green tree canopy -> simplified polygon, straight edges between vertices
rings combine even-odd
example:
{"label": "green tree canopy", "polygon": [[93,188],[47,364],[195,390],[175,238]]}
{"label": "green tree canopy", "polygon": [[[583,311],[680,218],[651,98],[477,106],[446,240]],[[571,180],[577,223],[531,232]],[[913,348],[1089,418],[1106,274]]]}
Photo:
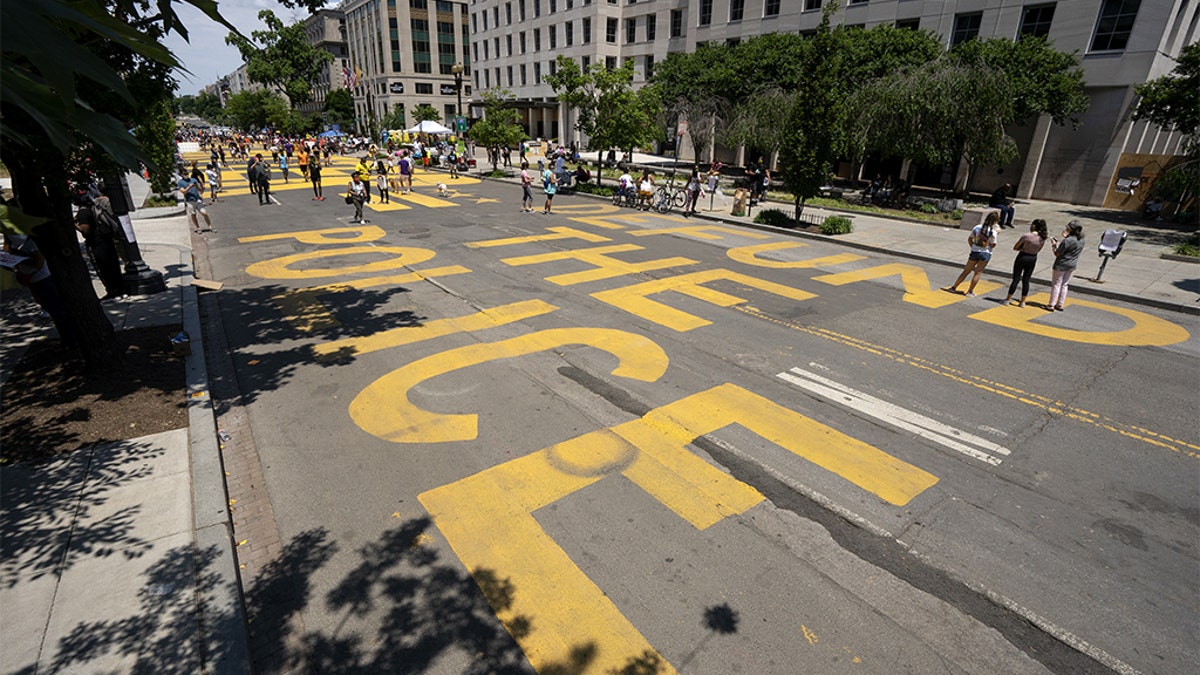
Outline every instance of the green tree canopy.
{"label": "green tree canopy", "polygon": [[286,94],[292,105],[306,103],[312,99],[311,83],[319,77],[323,65],[333,61],[332,54],[311,44],[307,38],[302,21],[286,27],[270,10],[261,10],[257,17],[266,25],[267,29],[252,31],[250,40],[239,33],[230,33],[226,38],[226,43],[236,47],[246,62],[248,75],[251,81],[280,90]]}
{"label": "green tree canopy", "polygon": [[1167,130],[1177,130],[1193,138],[1200,134],[1200,41],[1184,47],[1172,73],[1137,86],[1135,92],[1140,98],[1133,116],[1136,120],[1148,120]]}
{"label": "green tree canopy", "polygon": [[418,123],[424,121],[437,121],[441,119],[442,115],[434,108],[428,104],[421,104],[413,110],[413,117]]}
{"label": "green tree canopy", "polygon": [[334,89],[327,94],[324,105],[325,122],[330,125],[338,125],[342,128],[349,129],[354,123],[355,114],[353,97],[348,89]]}
{"label": "green tree canopy", "polygon": [[[473,124],[470,130],[470,136],[478,144],[485,147],[505,146],[510,147],[517,146],[525,137],[525,129],[520,123],[520,113],[509,104],[513,94],[507,90],[487,90],[482,93],[484,113],[484,117]],[[493,170],[497,169],[498,156],[493,155]]]}
{"label": "green tree canopy", "polygon": [[194,113],[198,116],[210,122],[219,122],[223,113],[223,108],[220,97],[214,94],[207,92],[201,92],[194,98]]}
{"label": "green tree canopy", "polygon": [[286,124],[289,112],[287,105],[277,93],[264,89],[257,89],[239,92],[229,97],[225,109],[226,118],[230,125],[243,131],[256,131],[269,126],[281,128]]}
{"label": "green tree canopy", "polygon": [[601,151],[616,147],[626,150],[653,142],[660,131],[655,121],[661,110],[660,94],[652,87],[644,87],[638,91],[633,90],[633,60],[628,60],[620,67],[609,70],[604,64],[595,64],[585,71],[572,59],[559,55],[556,64],[556,73],[544,78],[561,100],[573,107],[577,113],[576,128],[587,135],[587,149]]}
{"label": "green tree canopy", "polygon": [[951,58],[967,66],[995,69],[1004,73],[1008,81],[1012,103],[1012,122],[1025,122],[1042,113],[1048,113],[1055,123],[1078,125],[1078,117],[1088,109],[1090,102],[1083,92],[1084,84],[1083,74],[1078,54],[1057,51],[1041,37],[1024,36],[1016,41],[1000,38],[970,40],[959,45],[951,54]]}

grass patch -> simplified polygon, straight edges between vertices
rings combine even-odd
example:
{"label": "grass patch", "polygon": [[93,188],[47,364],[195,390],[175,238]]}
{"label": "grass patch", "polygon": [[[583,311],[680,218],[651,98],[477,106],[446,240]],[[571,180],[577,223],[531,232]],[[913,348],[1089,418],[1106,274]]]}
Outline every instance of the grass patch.
{"label": "grass patch", "polygon": [[[860,213],[891,217],[899,216],[924,221],[935,224],[944,224],[956,227],[962,216],[962,210],[946,213],[929,213],[916,209],[903,209],[889,208],[872,205],[864,205],[842,199],[822,197],[809,198],[805,203],[807,205]],[[789,192],[772,190],[768,192],[768,198],[773,201],[780,201],[789,204],[794,203],[793,195]]]}
{"label": "grass patch", "polygon": [[164,197],[152,194],[147,197],[142,207],[143,208],[151,208],[176,206],[178,202],[174,197]]}
{"label": "grass patch", "polygon": [[1178,255],[1193,257],[1200,257],[1200,231],[1190,235],[1182,242],[1173,247],[1174,253]]}

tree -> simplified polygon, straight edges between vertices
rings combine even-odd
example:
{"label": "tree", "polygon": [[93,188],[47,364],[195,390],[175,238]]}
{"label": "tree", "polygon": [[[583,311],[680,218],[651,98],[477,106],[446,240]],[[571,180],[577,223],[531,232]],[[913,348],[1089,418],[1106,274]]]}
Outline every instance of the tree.
{"label": "tree", "polygon": [[587,148],[600,153],[614,147],[627,150],[653,142],[658,134],[658,126],[655,121],[661,110],[659,94],[650,86],[635,92],[632,87],[633,73],[633,60],[628,60],[621,67],[609,70],[602,64],[595,64],[585,71],[572,59],[559,55],[556,64],[557,73],[543,78],[552,87],[561,102],[565,102],[577,111],[576,127],[587,136]]}
{"label": "tree", "polygon": [[194,98],[193,107],[194,113],[201,118],[210,122],[218,122],[223,112],[223,107],[219,96],[206,92],[202,92]]}
{"label": "tree", "polygon": [[[473,124],[470,130],[471,138],[481,146],[490,147],[516,146],[525,138],[525,131],[520,122],[520,113],[508,103],[513,95],[507,90],[487,90],[482,93],[484,112],[484,117]],[[493,171],[498,170],[498,153],[488,153],[493,157]]]}
{"label": "tree", "polygon": [[270,126],[281,128],[287,124],[289,112],[287,105],[277,93],[264,89],[256,89],[238,92],[230,97],[226,105],[225,111],[228,122],[233,126],[244,131],[255,131]]}
{"label": "tree", "polygon": [[428,104],[420,104],[413,112],[413,117],[417,122],[430,121],[438,121],[442,116],[435,108]]}
{"label": "tree", "polygon": [[334,89],[327,94],[324,105],[325,120],[330,126],[337,125],[341,128],[350,128],[353,124],[355,115],[353,98],[348,89]]}
{"label": "tree", "polygon": [[830,30],[830,16],[838,9],[835,2],[825,8],[817,33],[806,42],[802,63],[806,76],[800,79],[791,105],[785,108],[787,116],[784,128],[778,175],[793,194],[797,220],[806,200],[816,195],[827,179],[833,162],[840,156],[845,147],[845,128],[848,111],[841,78],[844,29]]}
{"label": "tree", "polygon": [[[32,228],[32,235],[45,257],[69,313],[82,335],[81,353],[90,369],[111,368],[121,361],[112,325],[99,303],[78,246],[72,219],[67,170],[70,154],[83,151],[94,166],[133,168],[151,160],[128,130],[151,104],[168,99],[176,86],[169,73],[180,64],[160,40],[171,30],[188,37],[171,0],[156,3],[96,0],[41,0],[6,4],[0,34],[0,158],[11,172],[20,212],[9,205],[10,217],[1,224],[9,231],[20,228],[16,223],[25,215],[41,223]],[[206,16],[234,30],[219,14],[212,0],[179,0],[199,8]],[[321,0],[280,0],[289,6],[320,7]]]}
{"label": "tree", "polygon": [[406,115],[404,103],[396,103],[392,111],[385,115],[382,121],[383,128],[388,130],[397,129],[406,129]]}
{"label": "tree", "polygon": [[1012,122],[1023,123],[1042,113],[1049,114],[1054,123],[1064,126],[1068,121],[1074,126],[1078,126],[1078,117],[1088,109],[1090,102],[1084,92],[1083,73],[1077,53],[1067,53],[1056,50],[1042,37],[1025,36],[1015,41],[1003,38],[994,38],[986,40],[970,40],[959,45],[951,54],[952,58],[967,66],[995,69],[1005,73],[1011,92]]}
{"label": "tree", "polygon": [[1184,158],[1170,166],[1155,183],[1154,188],[1170,197],[1186,209],[1195,198],[1200,181],[1200,43],[1193,43],[1183,48],[1172,73],[1137,86],[1135,92],[1140,98],[1133,114],[1134,120],[1147,120],[1169,131],[1180,131],[1184,136]]}
{"label": "tree", "polygon": [[319,78],[323,66],[333,61],[332,54],[311,44],[308,40],[302,21],[286,27],[269,9],[258,12],[258,18],[267,26],[266,30],[252,31],[250,40],[235,31],[226,37],[226,43],[236,47],[246,62],[248,75],[251,81],[282,91],[293,105],[305,103],[312,99],[311,83]]}
{"label": "tree", "polygon": [[156,169],[150,173],[150,182],[152,190],[160,194],[170,192],[174,186],[171,169],[174,165],[176,149],[175,140],[175,124],[169,101],[162,100],[149,107],[141,123],[135,129],[135,135]]}

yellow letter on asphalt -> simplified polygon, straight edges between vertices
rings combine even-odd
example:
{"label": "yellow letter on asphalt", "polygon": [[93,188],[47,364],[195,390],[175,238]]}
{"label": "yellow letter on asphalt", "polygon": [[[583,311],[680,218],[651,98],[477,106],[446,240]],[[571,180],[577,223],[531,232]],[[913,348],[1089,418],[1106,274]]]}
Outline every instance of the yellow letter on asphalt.
{"label": "yellow letter on asphalt", "polygon": [[648,296],[668,291],[674,291],[723,308],[745,303],[745,299],[708,288],[701,285],[716,280],[726,280],[799,301],[807,300],[817,296],[808,292],[723,269],[715,269],[681,275],[593,293],[593,297],[645,319],[682,332],[709,325],[713,322],[651,300]]}
{"label": "yellow letter on asphalt", "polygon": [[[309,279],[352,274],[377,273],[427,261],[436,255],[435,251],[419,248],[392,246],[378,246],[364,245],[314,251],[279,257],[254,263],[245,268],[247,273],[260,278],[269,279]],[[358,265],[330,268],[290,269],[295,264],[325,258],[363,254],[395,254],[394,257]]]}
{"label": "yellow letter on asphalt", "polygon": [[668,357],[661,347],[647,338],[620,330],[597,328],[562,328],[545,330],[493,343],[479,343],[453,349],[412,362],[379,378],[367,386],[350,404],[350,415],[360,428],[382,439],[399,443],[428,443],[473,440],[477,435],[477,416],[473,414],[442,414],[426,411],[411,403],[408,396],[413,387],[433,377],[490,361],[544,351],[573,344],[590,346],[617,355],[619,362],[612,375],[650,382],[662,376],[668,364]]}
{"label": "yellow letter on asphalt", "polygon": [[625,275],[667,268],[697,264],[697,261],[680,257],[652,260],[639,263],[632,263],[609,257],[611,253],[626,252],[643,250],[643,247],[631,244],[622,244],[584,249],[568,250],[502,259],[502,262],[511,266],[519,266],[573,259],[593,265],[594,269],[546,277],[547,281],[563,286],[612,278]]}
{"label": "yellow letter on asphalt", "polygon": [[[599,589],[537,522],[534,512],[610,475],[621,473],[699,530],[742,513],[764,500],[759,492],[686,449],[694,439],[735,423],[894,503],[902,505],[937,481],[936,477],[802,415],[734,385],[725,384],[650,411],[643,418],[579,436],[418,496],[459,558],[470,571],[489,570],[513,584],[512,604],[492,607],[505,626],[532,626],[532,630],[512,631],[534,668],[541,671],[565,660],[572,649],[592,644],[594,659],[577,673],[616,673],[633,658],[654,650],[644,636],[625,618],[609,595]],[[677,672],[663,659],[664,673]]]}
{"label": "yellow letter on asphalt", "polygon": [[[382,228],[372,225],[366,225],[361,227],[330,228],[324,229],[262,235],[238,238],[238,243],[249,243],[293,238],[303,243],[318,245],[344,245],[350,243],[367,243],[384,237],[385,233]],[[336,234],[354,234],[350,237],[336,237],[328,236]]]}
{"label": "yellow letter on asphalt", "polygon": [[[1011,307],[998,307],[971,314],[970,318],[985,322],[1055,339],[1088,344],[1123,346],[1165,346],[1189,340],[1190,335],[1187,330],[1166,320],[1138,311],[1075,298],[1070,301],[1073,307],[1098,310],[1123,317],[1122,323],[1131,325],[1120,330],[1106,331],[1089,331],[1066,328],[1035,322],[1040,318],[1048,316],[1043,310],[1029,308],[1023,310]],[[1044,303],[1048,301],[1048,294],[1038,294],[1032,297],[1035,303]]]}
{"label": "yellow letter on asphalt", "polygon": [[809,246],[806,243],[783,241],[732,248],[727,251],[727,256],[736,261],[753,266],[782,269],[801,269],[822,266],[831,266],[865,259],[865,256],[847,253],[815,258],[799,261],[784,261],[772,260],[758,257],[759,253]]}
{"label": "yellow letter on asphalt", "polygon": [[[932,287],[924,270],[914,265],[892,263],[862,269],[813,277],[813,280],[836,286],[857,282],[899,275],[905,291],[903,301],[930,308],[938,308],[948,306],[967,299],[965,295],[950,293]],[[999,283],[981,280],[976,287],[976,293],[981,295],[1003,286]]]}

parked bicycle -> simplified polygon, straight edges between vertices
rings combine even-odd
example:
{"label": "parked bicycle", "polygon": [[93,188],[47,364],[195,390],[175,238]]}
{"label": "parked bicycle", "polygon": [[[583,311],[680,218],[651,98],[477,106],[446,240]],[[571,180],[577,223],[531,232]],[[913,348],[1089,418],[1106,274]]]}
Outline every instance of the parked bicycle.
{"label": "parked bicycle", "polygon": [[619,207],[637,208],[637,193],[635,189],[631,188],[618,188],[613,195],[613,205]]}

